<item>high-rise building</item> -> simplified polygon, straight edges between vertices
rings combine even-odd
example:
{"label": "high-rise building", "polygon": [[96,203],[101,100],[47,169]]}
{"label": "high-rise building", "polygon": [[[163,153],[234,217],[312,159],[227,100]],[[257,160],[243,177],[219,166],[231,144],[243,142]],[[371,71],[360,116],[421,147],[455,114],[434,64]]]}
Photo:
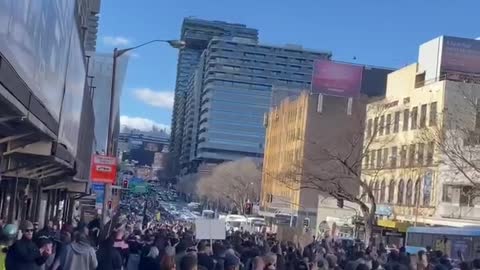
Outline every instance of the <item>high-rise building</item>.
{"label": "high-rise building", "polygon": [[233,37],[245,38],[254,40],[258,40],[258,30],[249,28],[242,24],[236,24],[219,21],[208,21],[189,17],[184,19],[181,32],[180,38],[186,42],[186,47],[179,52],[177,67],[177,77],[176,81],[174,105],[172,117],[171,132],[171,149],[173,156],[173,172],[179,171],[178,163],[182,149],[186,100],[186,93],[189,80],[196,68],[202,53],[207,47],[210,41],[214,37]]}
{"label": "high-rise building", "polygon": [[84,51],[96,51],[96,45],[97,37],[99,22],[99,17],[100,9],[101,5],[100,0],[84,0],[82,1],[77,1],[78,5],[77,8],[78,12],[77,19],[80,25],[80,32],[81,38],[84,44]]}
{"label": "high-rise building", "polygon": [[375,195],[379,216],[378,225],[392,228],[400,227],[400,223],[463,227],[467,225],[476,226],[480,225],[480,212],[477,207],[479,198],[473,195],[475,174],[471,174],[475,167],[467,163],[478,159],[480,116],[478,106],[480,98],[480,60],[480,41],[470,39],[442,36],[420,45],[418,61],[388,75],[386,95],[384,99],[368,104],[369,108],[384,108],[380,114],[374,109],[367,109],[365,141],[369,144],[363,162],[362,177],[367,180]]}
{"label": "high-rise building", "polygon": [[185,142],[180,160],[182,168],[187,172],[195,170],[200,162],[214,163],[246,157],[263,158],[265,131],[263,125],[263,119],[270,106],[272,90],[274,86],[299,89],[309,89],[311,80],[313,63],[315,59],[326,59],[330,58],[330,53],[323,51],[308,50],[296,45],[278,46],[263,45],[254,40],[222,37],[212,39],[201,57],[196,71],[192,76],[187,86],[186,111],[183,137]]}

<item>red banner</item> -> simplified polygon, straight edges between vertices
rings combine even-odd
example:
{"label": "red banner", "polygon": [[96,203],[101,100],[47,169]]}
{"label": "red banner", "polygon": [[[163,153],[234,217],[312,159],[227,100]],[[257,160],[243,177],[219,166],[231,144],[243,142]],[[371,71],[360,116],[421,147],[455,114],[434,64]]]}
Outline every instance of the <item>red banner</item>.
{"label": "red banner", "polygon": [[92,182],[114,184],[116,179],[117,163],[116,157],[97,155],[92,156],[91,171],[91,178]]}

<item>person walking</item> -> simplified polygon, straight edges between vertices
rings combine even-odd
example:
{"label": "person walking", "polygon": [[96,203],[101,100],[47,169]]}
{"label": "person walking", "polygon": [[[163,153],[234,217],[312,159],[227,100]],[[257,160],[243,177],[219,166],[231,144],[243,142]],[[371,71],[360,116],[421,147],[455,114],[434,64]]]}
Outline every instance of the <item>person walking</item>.
{"label": "person walking", "polygon": [[0,270],[5,270],[6,256],[8,251],[10,247],[14,242],[17,236],[18,230],[16,225],[12,224],[8,224],[4,226],[2,230],[2,234],[0,238]]}
{"label": "person walking", "polygon": [[97,252],[98,264],[98,269],[105,270],[121,270],[123,263],[122,257],[118,249],[114,247],[114,235],[105,240],[101,243],[100,248]]}
{"label": "person walking", "polygon": [[155,246],[151,246],[149,252],[146,257],[141,260],[139,265],[139,269],[144,270],[159,270],[161,267],[161,261],[159,255],[159,251],[157,247]]}
{"label": "person walking", "polygon": [[65,249],[54,264],[51,270],[57,270],[60,265],[62,270],[94,270],[97,268],[98,264],[94,248],[89,244],[88,237],[88,230],[83,226],[79,227],[74,235],[74,241],[66,246]]}
{"label": "person walking", "polygon": [[22,234],[22,238],[13,244],[9,249],[7,253],[5,264],[7,270],[36,270],[40,269],[40,266],[44,264],[48,257],[52,254],[52,250],[47,248],[49,247],[47,246],[39,249],[33,240],[34,227],[31,221],[23,221],[21,228]]}

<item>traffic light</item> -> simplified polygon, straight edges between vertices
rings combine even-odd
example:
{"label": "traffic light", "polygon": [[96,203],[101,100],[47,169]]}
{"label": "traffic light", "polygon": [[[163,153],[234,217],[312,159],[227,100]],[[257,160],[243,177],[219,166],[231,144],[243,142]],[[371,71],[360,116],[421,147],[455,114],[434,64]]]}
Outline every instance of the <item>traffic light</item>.
{"label": "traffic light", "polygon": [[121,186],[125,189],[129,188],[128,187],[128,180],[123,180],[123,185]]}
{"label": "traffic light", "polygon": [[337,204],[338,208],[343,208],[344,206],[344,200],[342,199],[337,199]]}
{"label": "traffic light", "polygon": [[112,208],[112,201],[108,201],[107,204],[108,211],[109,210],[113,209]]}
{"label": "traffic light", "polygon": [[310,219],[309,218],[305,218],[303,222],[304,227],[308,228],[310,224]]}

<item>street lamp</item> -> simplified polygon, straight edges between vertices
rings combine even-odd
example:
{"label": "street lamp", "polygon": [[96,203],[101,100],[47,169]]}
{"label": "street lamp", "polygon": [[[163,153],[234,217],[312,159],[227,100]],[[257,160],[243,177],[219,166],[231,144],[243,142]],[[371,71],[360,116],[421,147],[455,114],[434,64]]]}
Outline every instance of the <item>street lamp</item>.
{"label": "street lamp", "polygon": [[115,82],[116,74],[117,58],[129,51],[145,46],[149,44],[158,42],[165,43],[169,44],[172,48],[181,49],[185,48],[186,42],[182,40],[153,40],[146,42],[136,46],[124,49],[115,48],[113,52],[112,80],[111,87],[111,91],[109,117],[109,122],[107,146],[107,155],[112,156],[115,154],[113,150],[113,132],[112,127],[114,92],[115,94]]}
{"label": "street lamp", "polygon": [[[113,107],[115,88],[116,69],[117,63],[117,58],[129,51],[142,47],[155,42],[166,43],[172,47],[178,49],[182,49],[186,46],[186,42],[182,40],[152,40],[136,46],[124,49],[115,48],[113,52],[112,80],[111,86],[109,115],[108,128],[107,152],[107,156],[115,156],[113,144],[113,130],[112,126],[113,116]],[[107,208],[105,203],[109,201],[110,193],[110,184],[105,184],[105,190],[103,212],[103,219],[105,222],[107,215],[106,210]],[[112,223],[111,221],[107,232],[109,234]]]}

